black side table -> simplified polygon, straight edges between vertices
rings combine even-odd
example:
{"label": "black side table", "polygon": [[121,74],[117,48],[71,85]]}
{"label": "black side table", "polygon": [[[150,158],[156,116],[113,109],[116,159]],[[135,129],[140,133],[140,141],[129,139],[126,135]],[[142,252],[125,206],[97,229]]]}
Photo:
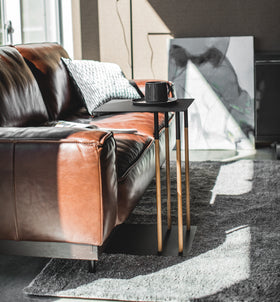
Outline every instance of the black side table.
{"label": "black side table", "polygon": [[185,148],[185,152],[186,202],[186,213],[187,231],[190,231],[191,226],[190,221],[190,198],[189,175],[189,158],[188,135],[188,109],[194,100],[192,99],[177,99],[177,101],[164,105],[136,105],[130,100],[113,100],[95,109],[94,113],[113,113],[136,112],[149,112],[154,113],[154,128],[155,150],[156,176],[156,185],[157,217],[157,232],[158,252],[162,253],[162,232],[161,197],[160,164],[159,136],[158,113],[160,112],[165,113],[165,144],[166,158],[167,202],[168,230],[171,230],[171,197],[170,174],[169,136],[168,112],[175,112],[176,118],[176,158],[177,180],[178,217],[178,250],[179,254],[183,253],[184,242],[183,233],[183,222],[182,199],[181,147],[180,120],[180,112],[184,112],[184,128]]}

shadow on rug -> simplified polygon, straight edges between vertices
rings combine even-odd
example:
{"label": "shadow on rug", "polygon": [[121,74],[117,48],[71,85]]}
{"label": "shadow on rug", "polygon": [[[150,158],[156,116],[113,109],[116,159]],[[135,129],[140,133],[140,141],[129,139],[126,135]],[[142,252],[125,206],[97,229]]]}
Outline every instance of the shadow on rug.
{"label": "shadow on rug", "polygon": [[[241,160],[229,163],[207,162],[190,162],[191,213],[192,224],[197,226],[196,232],[191,252],[187,257],[167,256],[138,256],[118,254],[114,255],[103,254],[98,262],[97,274],[88,273],[87,262],[81,261],[53,259],[23,292],[30,295],[39,295],[129,301],[280,301],[280,221],[280,161],[261,161]],[[156,223],[155,186],[153,182],[126,223]],[[171,171],[172,179],[172,221],[176,225],[176,202],[175,163],[172,163]],[[163,189],[163,221],[166,221],[165,193]],[[163,167],[162,172],[162,183],[164,183],[165,171]]]}

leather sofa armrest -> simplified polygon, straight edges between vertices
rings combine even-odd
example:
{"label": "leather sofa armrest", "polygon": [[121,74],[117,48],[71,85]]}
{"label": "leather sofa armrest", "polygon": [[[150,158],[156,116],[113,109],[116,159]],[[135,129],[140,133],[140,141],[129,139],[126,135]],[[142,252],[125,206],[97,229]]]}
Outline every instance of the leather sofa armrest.
{"label": "leather sofa armrest", "polygon": [[1,176],[0,193],[1,197],[0,202],[1,209],[0,220],[0,239],[67,242],[84,244],[101,245],[115,225],[117,213],[117,185],[115,141],[111,132],[70,128],[28,127],[30,128],[0,128],[0,166]]}

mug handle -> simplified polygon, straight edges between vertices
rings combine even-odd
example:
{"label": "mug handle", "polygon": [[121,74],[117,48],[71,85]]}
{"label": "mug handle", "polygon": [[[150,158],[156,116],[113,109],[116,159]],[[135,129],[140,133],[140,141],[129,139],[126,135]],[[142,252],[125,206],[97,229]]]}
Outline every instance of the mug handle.
{"label": "mug handle", "polygon": [[169,96],[171,93],[171,97],[175,97],[175,90],[174,83],[170,81],[168,81],[167,84],[167,93],[168,91],[167,95]]}

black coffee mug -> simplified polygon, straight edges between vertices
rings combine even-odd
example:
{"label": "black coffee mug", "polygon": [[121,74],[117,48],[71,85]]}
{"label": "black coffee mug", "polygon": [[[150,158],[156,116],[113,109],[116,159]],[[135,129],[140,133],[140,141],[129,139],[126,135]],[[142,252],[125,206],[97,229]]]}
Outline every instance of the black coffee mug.
{"label": "black coffee mug", "polygon": [[146,102],[150,103],[153,102],[167,102],[169,93],[170,93],[171,87],[169,83],[164,81],[154,81],[152,82],[146,82],[145,87],[145,98]]}

